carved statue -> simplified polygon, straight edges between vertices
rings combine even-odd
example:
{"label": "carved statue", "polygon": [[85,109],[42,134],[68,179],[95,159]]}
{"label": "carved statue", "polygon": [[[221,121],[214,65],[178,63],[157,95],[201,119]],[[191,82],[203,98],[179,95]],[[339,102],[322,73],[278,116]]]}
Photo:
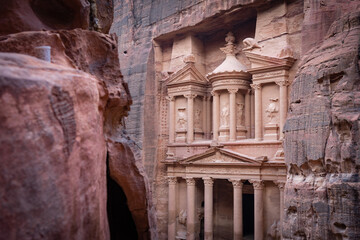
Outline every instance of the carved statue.
{"label": "carved statue", "polygon": [[195,112],[194,123],[194,127],[197,128],[201,128],[201,112],[203,112],[199,109],[196,109]]}
{"label": "carved statue", "polygon": [[246,48],[241,49],[244,50],[250,50],[256,48],[261,48],[261,47],[257,42],[255,39],[251,38],[245,38],[243,41],[243,43],[245,47]]}
{"label": "carved statue", "polygon": [[178,216],[178,222],[183,225],[186,225],[187,218],[187,214],[186,210],[181,210]]}
{"label": "carved statue", "polygon": [[221,127],[225,127],[229,126],[229,111],[227,106],[224,106],[221,111],[220,116],[220,125]]}
{"label": "carved statue", "polygon": [[269,240],[280,240],[279,225],[279,221],[275,221],[271,226],[267,233],[267,235],[266,239]]}
{"label": "carved statue", "polygon": [[237,103],[237,115],[238,113],[237,120],[237,125],[240,126],[244,126],[244,104],[242,103]]}
{"label": "carved statue", "polygon": [[186,117],[186,113],[185,108],[179,108],[178,111],[178,115],[177,126],[179,130],[183,130],[186,129],[186,124],[187,122]]}
{"label": "carved statue", "polygon": [[273,122],[275,118],[275,117],[278,112],[278,105],[277,103],[278,99],[276,98],[271,98],[269,99],[270,103],[266,109],[265,112],[267,113],[268,123],[275,123]]}
{"label": "carved statue", "polygon": [[176,239],[186,240],[186,227],[187,215],[186,210],[181,210],[177,218],[178,222],[178,225],[176,235]]}

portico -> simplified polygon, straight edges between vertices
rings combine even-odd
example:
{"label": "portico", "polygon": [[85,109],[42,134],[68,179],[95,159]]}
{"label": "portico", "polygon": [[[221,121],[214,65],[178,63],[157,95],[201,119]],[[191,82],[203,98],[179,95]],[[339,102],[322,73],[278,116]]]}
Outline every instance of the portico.
{"label": "portico", "polygon": [[[227,149],[219,148],[215,147],[201,154],[195,155],[177,162],[166,162],[169,178],[169,192],[174,193],[173,188],[173,180],[177,178],[177,183],[186,180],[186,191],[182,192],[181,190],[177,192],[177,197],[171,196],[171,199],[179,199],[186,193],[186,212],[187,216],[186,229],[187,232],[186,239],[196,239],[201,229],[199,223],[200,219],[196,217],[199,212],[199,207],[195,199],[203,199],[204,205],[204,239],[213,239],[215,226],[214,225],[214,191],[213,187],[216,182],[220,180],[226,180],[232,183],[233,208],[232,212],[233,230],[233,239],[242,239],[243,235],[243,205],[242,207],[243,195],[242,188],[245,181],[252,183],[254,198],[254,225],[255,229],[254,234],[254,239],[259,240],[264,238],[264,217],[269,213],[265,210],[265,206],[275,204],[268,201],[264,196],[264,191],[269,187],[270,192],[277,195],[280,200],[277,204],[281,204],[282,192],[278,189],[274,189],[279,182],[284,182],[286,178],[286,170],[283,163],[269,162],[266,157],[251,157],[240,154]],[[178,202],[177,201],[169,201],[169,211],[179,206]],[[174,234],[170,234],[168,239],[181,239]],[[174,228],[173,227],[169,218],[169,230]],[[196,190],[197,183],[201,187]],[[173,215],[169,215],[172,219],[174,219]],[[282,210],[279,205],[277,209]],[[183,209],[176,209],[179,212]],[[277,214],[281,216],[281,211]],[[198,190],[204,190],[200,193]],[[222,197],[231,197],[231,195]]]}

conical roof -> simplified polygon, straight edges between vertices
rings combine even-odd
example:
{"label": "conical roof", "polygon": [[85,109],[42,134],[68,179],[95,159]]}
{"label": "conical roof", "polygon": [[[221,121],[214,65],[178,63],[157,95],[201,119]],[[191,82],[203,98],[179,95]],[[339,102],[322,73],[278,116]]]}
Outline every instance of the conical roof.
{"label": "conical roof", "polygon": [[226,43],[225,47],[219,49],[221,50],[226,54],[226,58],[225,59],[215,70],[208,74],[206,75],[208,76],[219,73],[234,72],[247,72],[247,70],[246,66],[239,61],[235,56],[235,46],[234,44],[235,38],[231,32],[230,31],[225,39],[227,43]]}

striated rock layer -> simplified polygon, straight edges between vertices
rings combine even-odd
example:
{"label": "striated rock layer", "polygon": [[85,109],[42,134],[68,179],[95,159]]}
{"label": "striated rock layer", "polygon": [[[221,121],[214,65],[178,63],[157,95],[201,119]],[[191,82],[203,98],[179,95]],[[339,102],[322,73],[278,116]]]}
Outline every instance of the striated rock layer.
{"label": "striated rock layer", "polygon": [[10,53],[0,53],[0,103],[1,107],[0,116],[0,154],[1,158],[0,179],[0,239],[109,239],[106,210],[106,167],[105,162],[106,154],[105,141],[103,135],[103,118],[101,110],[106,103],[100,99],[101,92],[98,88],[98,81],[95,77],[81,71],[66,67],[45,62],[29,56]]}
{"label": "striated rock layer", "polygon": [[323,41],[310,50],[303,56],[297,76],[292,85],[289,113],[285,128],[285,157],[288,168],[288,179],[285,192],[285,216],[283,226],[283,235],[285,239],[360,239],[360,205],[359,201],[360,189],[359,175],[360,163],[360,151],[359,147],[360,137],[360,69],[359,55],[360,51],[360,11],[344,15],[333,23]]}
{"label": "striated rock layer", "polygon": [[[141,163],[135,159],[136,152],[122,131],[123,127],[122,119],[130,109],[131,99],[127,86],[123,80],[119,63],[116,36],[81,29],[19,32],[25,30],[41,30],[37,23],[49,23],[49,19],[39,16],[36,22],[34,13],[22,14],[21,10],[29,11],[29,3],[24,3],[21,8],[17,8],[18,2],[14,1],[8,7],[18,14],[13,18],[2,18],[2,21],[9,21],[9,25],[3,25],[0,29],[0,33],[13,32],[17,33],[0,36],[0,52],[9,52],[1,54],[0,73],[1,90],[0,125],[1,172],[0,183],[0,239],[110,239],[107,217],[106,166],[107,155],[110,160],[109,170],[111,177],[126,194],[125,208],[129,208],[131,215],[126,221],[135,221],[138,239],[150,239],[155,232],[152,210],[151,197],[146,178],[142,172]],[[79,18],[85,21],[85,25],[79,25],[77,20],[71,25],[49,25],[43,29],[70,29],[74,27],[86,28],[89,16],[85,14],[89,6],[86,1],[73,1],[65,4],[82,4],[80,8],[73,7],[86,15]],[[35,56],[34,47],[44,45],[51,46],[52,64],[25,55]],[[98,18],[109,21],[105,14],[109,12],[110,1],[97,0]],[[43,9],[47,9],[47,3],[31,2]],[[128,216],[112,214],[112,218],[118,221]],[[17,21],[16,16],[21,16],[24,21]],[[0,16],[5,16],[8,11],[0,12]],[[109,28],[109,22],[101,26]],[[120,169],[128,169],[126,171],[115,172]],[[22,54],[9,54],[14,52]],[[49,5],[58,1],[54,0]]]}

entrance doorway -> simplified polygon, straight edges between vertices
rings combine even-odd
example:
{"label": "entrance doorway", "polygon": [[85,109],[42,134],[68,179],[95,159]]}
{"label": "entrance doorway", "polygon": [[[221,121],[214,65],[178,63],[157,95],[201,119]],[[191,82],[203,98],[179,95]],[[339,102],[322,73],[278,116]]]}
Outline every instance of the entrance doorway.
{"label": "entrance doorway", "polygon": [[244,238],[242,239],[247,240],[254,239],[254,195],[252,185],[247,181],[244,182],[243,193],[243,234]]}

